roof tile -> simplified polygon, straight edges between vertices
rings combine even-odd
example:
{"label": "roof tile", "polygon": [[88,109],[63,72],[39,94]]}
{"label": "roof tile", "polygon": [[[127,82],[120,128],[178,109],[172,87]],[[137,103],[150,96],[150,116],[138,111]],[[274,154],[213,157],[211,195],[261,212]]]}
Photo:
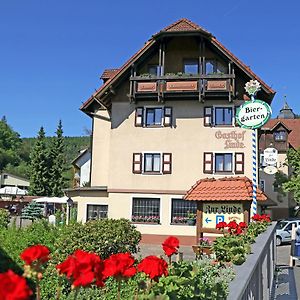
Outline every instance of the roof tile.
{"label": "roof tile", "polygon": [[[252,201],[252,183],[250,179],[246,177],[225,177],[216,179],[214,178],[207,178],[199,180],[196,184],[191,187],[184,197],[185,200],[210,201]],[[265,201],[268,199],[261,190],[257,188],[257,201]]]}

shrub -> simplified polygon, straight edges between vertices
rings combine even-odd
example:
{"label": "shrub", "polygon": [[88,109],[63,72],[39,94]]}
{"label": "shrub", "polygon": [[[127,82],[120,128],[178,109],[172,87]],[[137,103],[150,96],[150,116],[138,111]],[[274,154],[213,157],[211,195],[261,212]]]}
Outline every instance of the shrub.
{"label": "shrub", "polygon": [[229,282],[233,279],[234,275],[233,269],[230,267],[226,267],[219,263],[215,263],[212,259],[206,258],[207,259],[197,260],[193,262],[186,262],[174,263],[172,269],[170,267],[169,276],[165,277],[161,277],[158,283],[153,285],[150,290],[149,297],[144,299],[176,299],[180,300],[187,299],[215,299],[213,300],[222,299],[226,299],[228,292]]}
{"label": "shrub", "polygon": [[0,208],[0,228],[7,228],[9,224],[10,220],[10,215],[8,211],[6,209]]}
{"label": "shrub", "polygon": [[234,264],[239,265],[243,263],[246,259],[247,254],[249,254],[251,249],[249,244],[241,234],[241,236],[233,235],[224,235],[226,236],[219,237],[215,240],[212,247],[218,261],[223,262],[231,262]]}
{"label": "shrub", "polygon": [[112,254],[123,252],[127,252],[136,253],[138,249],[138,245],[141,238],[140,232],[131,224],[129,220],[123,219],[101,219],[103,220],[91,221],[84,224],[79,223],[71,224],[63,228],[61,234],[56,241],[55,246],[56,250],[55,255],[59,261],[63,260],[69,255],[78,249],[98,254],[103,259],[107,258]]}

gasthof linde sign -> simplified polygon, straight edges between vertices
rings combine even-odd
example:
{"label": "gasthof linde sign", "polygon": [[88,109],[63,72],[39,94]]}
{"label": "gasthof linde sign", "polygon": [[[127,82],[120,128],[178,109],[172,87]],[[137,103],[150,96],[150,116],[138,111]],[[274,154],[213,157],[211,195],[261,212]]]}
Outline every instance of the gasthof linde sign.
{"label": "gasthof linde sign", "polygon": [[234,130],[235,131],[226,132],[219,130],[215,132],[215,138],[217,138],[219,140],[223,140],[224,142],[224,149],[232,149],[245,148],[244,140],[246,131],[238,132]]}
{"label": "gasthof linde sign", "polygon": [[238,223],[244,221],[243,208],[242,204],[240,203],[204,203],[203,206],[203,218],[202,216],[203,221],[201,222],[203,222],[202,226],[205,228],[215,228],[217,223],[222,222],[227,222],[227,223],[234,220]]}

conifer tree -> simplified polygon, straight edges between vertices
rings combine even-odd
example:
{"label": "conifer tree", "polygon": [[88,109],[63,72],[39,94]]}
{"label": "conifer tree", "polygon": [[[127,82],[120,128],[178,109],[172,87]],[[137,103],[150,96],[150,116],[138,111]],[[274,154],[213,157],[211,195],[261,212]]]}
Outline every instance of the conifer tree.
{"label": "conifer tree", "polygon": [[63,190],[66,186],[65,178],[64,178],[63,174],[66,170],[65,169],[66,162],[65,155],[65,150],[62,123],[60,119],[56,132],[56,136],[53,140],[50,150],[50,159],[51,163],[50,174],[50,184],[51,196],[59,197],[64,195]]}
{"label": "conifer tree", "polygon": [[21,218],[24,219],[28,219],[32,221],[36,220],[37,219],[41,219],[43,216],[42,212],[43,206],[43,204],[38,203],[35,201],[31,201],[27,206],[23,208],[21,215]]}
{"label": "conifer tree", "polygon": [[41,127],[38,133],[37,140],[30,155],[30,167],[31,171],[30,178],[30,194],[40,196],[50,196],[49,178],[50,180],[49,163],[49,155],[46,147],[45,136],[45,132],[43,127]]}

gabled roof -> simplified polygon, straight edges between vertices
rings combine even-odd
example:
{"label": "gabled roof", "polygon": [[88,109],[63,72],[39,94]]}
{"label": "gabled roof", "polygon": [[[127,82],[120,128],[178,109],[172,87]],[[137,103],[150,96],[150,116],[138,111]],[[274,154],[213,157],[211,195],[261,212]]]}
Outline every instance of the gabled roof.
{"label": "gabled roof", "polygon": [[110,79],[117,73],[119,69],[105,69],[100,78],[101,79],[105,80]]}
{"label": "gabled roof", "polygon": [[185,18],[183,18],[179,20],[166,27],[160,31],[156,34],[153,36],[157,36],[161,33],[172,32],[182,32],[199,31],[203,33],[208,35],[212,35],[212,34],[202,27],[201,27],[197,24]]}
{"label": "gabled roof", "polygon": [[[214,178],[207,178],[197,181],[195,185],[188,191],[184,197],[185,200],[208,201],[252,201],[252,181],[247,177],[225,177],[216,179]],[[257,201],[265,201],[268,199],[258,187],[257,192]]]}
{"label": "gabled roof", "polygon": [[193,33],[198,32],[206,36],[216,48],[220,51],[231,60],[249,76],[250,78],[258,80],[261,84],[266,93],[269,94],[271,99],[272,99],[276,92],[264,82],[248,67],[241,61],[222,44],[209,32],[203,28],[198,25],[187,19],[183,18],[166,27],[153,36],[150,40],[146,42],[144,46],[127,61],[121,68],[117,69],[107,81],[79,108],[83,111],[87,111],[88,107],[95,101],[101,104],[109,110],[111,105],[110,101],[105,101],[100,97],[105,97],[109,92],[113,84],[117,82],[122,76],[130,67],[133,64],[156,43],[158,37],[163,33],[178,33],[189,32]]}
{"label": "gabled roof", "polygon": [[300,146],[300,119],[271,119],[263,126],[262,130],[268,130],[272,131],[276,129],[279,124],[281,124],[286,128],[287,128],[289,132],[288,135],[288,143],[295,149],[299,148]]}
{"label": "gabled roof", "polygon": [[79,167],[77,164],[78,160],[88,153],[90,153],[90,148],[86,148],[79,151],[80,152],[76,158],[72,161],[71,160],[71,164]]}

